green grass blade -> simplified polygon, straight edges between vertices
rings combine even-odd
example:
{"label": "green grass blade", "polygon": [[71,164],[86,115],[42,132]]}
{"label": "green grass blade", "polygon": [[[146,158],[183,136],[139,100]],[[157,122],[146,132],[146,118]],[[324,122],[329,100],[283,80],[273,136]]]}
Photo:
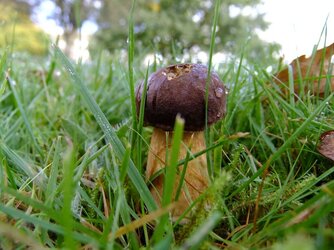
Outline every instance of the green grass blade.
{"label": "green grass blade", "polygon": [[210,74],[212,67],[212,59],[214,51],[215,44],[216,38],[216,34],[218,22],[220,14],[220,12],[221,0],[216,0],[215,3],[214,14],[213,19],[211,36],[210,41],[209,57],[208,64],[208,74]]}
{"label": "green grass blade", "polygon": [[242,185],[229,195],[230,198],[236,195],[237,194],[246,187],[264,172],[270,165],[272,163],[280,157],[284,151],[288,150],[290,146],[305,129],[315,118],[322,110],[333,97],[334,93],[332,93],[332,94],[322,101],[303,123],[299,126],[295,132],[278,148],[276,152],[272,154],[266,162],[261,169],[259,169],[257,173],[256,173],[248,180],[242,184]]}
{"label": "green grass blade", "polygon": [[188,165],[189,160],[191,152],[191,148],[189,148],[186,155],[180,176],[179,183],[178,187],[177,188],[175,196],[175,200],[179,200],[178,199],[181,193],[185,178],[186,172]]}
{"label": "green grass blade", "polygon": [[6,160],[4,158],[3,160],[3,164],[5,171],[6,174],[9,182],[9,186],[13,188],[16,188],[16,182],[14,177],[15,175],[15,173],[13,173],[12,168],[10,168]]}
{"label": "green grass blade", "polygon": [[[4,204],[0,203],[0,211],[14,218],[21,219],[36,226],[40,226],[40,227],[51,231],[62,235],[65,235],[65,230],[60,225],[49,222],[50,221],[43,220],[37,217],[29,215],[22,211],[14,208],[13,207],[5,206]],[[74,232],[73,234],[73,238],[78,241],[82,243],[92,243],[96,242],[94,238],[86,234],[85,234]]]}
{"label": "green grass blade", "polygon": [[30,178],[35,181],[38,185],[43,187],[45,184],[46,179],[43,173],[37,173],[32,167],[29,163],[28,163],[21,157],[15,152],[4,144],[4,143],[0,141],[0,148],[3,152],[14,165],[20,169]]}
{"label": "green grass blade", "polygon": [[5,70],[7,59],[7,50],[5,50],[1,58],[0,59],[0,97],[4,94],[6,87],[6,83],[5,85],[6,79],[5,74]]}
{"label": "green grass blade", "polygon": [[288,68],[289,91],[289,96],[290,104],[293,108],[295,105],[295,97],[294,86],[293,71],[293,67],[289,65]]}
{"label": "green grass blade", "polygon": [[[131,218],[128,204],[127,203],[125,195],[122,189],[119,192],[121,199],[121,205],[120,214],[123,221],[125,225],[130,224],[131,222]],[[130,245],[135,249],[138,249],[139,247],[139,243],[135,233],[133,232],[128,232],[128,236]]]}
{"label": "green grass blade", "polygon": [[[178,158],[181,144],[183,135],[184,121],[179,115],[176,118],[173,135],[173,139],[170,157],[168,166],[165,169],[164,184],[162,198],[162,206],[166,206],[172,202],[174,188],[177,170]],[[153,237],[154,241],[158,242],[162,240],[165,232],[170,230],[170,225],[168,219],[168,214],[162,216],[159,224],[155,230]]]}
{"label": "green grass blade", "polygon": [[151,248],[154,250],[170,249],[171,246],[173,241],[173,236],[171,232],[168,232],[170,233],[166,233],[168,234],[164,236],[164,238]]}
{"label": "green grass blade", "polygon": [[305,129],[315,118],[322,110],[333,97],[334,93],[333,93],[321,102],[309,116],[295,131],[284,143],[268,160],[265,165],[268,165],[279,158],[284,151],[288,149],[288,148],[292,143],[292,142],[296,140],[298,135],[300,135]]}
{"label": "green grass blade", "polygon": [[[54,47],[55,52],[62,62],[64,67],[68,71],[72,78],[74,84],[78,91],[81,95],[101,128],[104,132],[106,141],[111,144],[116,155],[119,160],[123,159],[125,152],[125,148],[112,127],[104,114],[92,96],[87,88],[84,84],[72,65],[66,57],[56,45]],[[148,188],[145,182],[131,159],[130,158],[128,172],[129,177],[136,188],[142,199],[150,212],[156,209],[156,205]]]}
{"label": "green grass blade", "polygon": [[134,39],[134,23],[133,19],[134,11],[136,0],[133,0],[130,12],[128,32],[128,61],[129,81],[130,93],[131,107],[132,121],[133,127],[132,125],[133,130],[131,140],[131,145],[134,145],[137,135],[135,132],[137,129],[137,123],[136,106],[134,82],[134,68],[133,64],[134,58],[134,52],[135,48]]}
{"label": "green grass blade", "polygon": [[[143,130],[144,122],[144,113],[146,101],[147,88],[148,76],[149,66],[148,64],[145,77],[144,84],[142,92],[141,100],[142,100],[140,104],[139,117],[138,127],[137,130],[139,135],[141,135]],[[137,142],[137,167],[139,164],[139,166],[141,170],[142,158],[141,160],[142,144],[142,138],[140,138]]]}
{"label": "green grass blade", "polygon": [[78,191],[83,201],[84,200],[89,206],[89,207],[93,209],[96,214],[96,216],[102,219],[102,220],[106,220],[105,216],[101,210],[97,207],[92,199],[81,186],[78,186]]}
{"label": "green grass blade", "polygon": [[24,123],[30,136],[31,140],[39,154],[43,157],[43,152],[38,143],[34,135],[33,130],[27,115],[23,104],[16,89],[15,83],[13,81],[10,77],[11,76],[7,75],[6,78],[9,85],[11,89],[17,104],[20,111],[20,113],[24,121]]}
{"label": "green grass blade", "polygon": [[[220,5],[221,5],[221,0],[216,0],[215,3],[214,13],[213,20],[211,36],[210,43],[209,59],[208,66],[208,73],[206,82],[205,93],[205,134],[206,144],[207,146],[211,144],[210,139],[210,135],[208,125],[208,106],[209,86],[211,82],[212,57],[213,55],[215,42],[217,26],[218,22]],[[209,176],[212,177],[213,175],[213,169],[212,158],[210,154],[207,154],[207,163]]]}
{"label": "green grass blade", "polygon": [[[2,191],[27,205],[35,209],[33,210],[38,210],[50,220],[55,221],[56,225],[60,224],[62,222],[63,218],[63,214],[49,207],[43,203],[25,195],[21,192],[17,190],[8,187],[2,186]],[[82,226],[81,222],[74,221],[73,225],[75,230],[86,235],[90,235],[90,237],[97,237],[96,231],[92,231],[83,225]],[[27,221],[28,223],[32,220],[26,217],[21,217],[19,218]],[[4,211],[6,213],[11,216],[13,216],[13,212],[8,212],[8,213]],[[82,198],[86,201],[90,199],[85,199],[85,197]],[[101,217],[103,220],[104,218],[103,213]],[[26,213],[25,213],[28,217],[30,215]],[[6,205],[6,207],[10,207],[7,204]],[[60,228],[64,228],[62,227],[60,226]]]}
{"label": "green grass blade", "polygon": [[86,153],[83,157],[80,164],[76,170],[76,174],[73,180],[79,182],[82,177],[84,173],[84,172],[88,166],[90,164],[101,155],[109,148],[109,145],[107,144],[103,146],[98,150],[91,155],[88,154],[92,151],[89,148]]}
{"label": "green grass blade", "polygon": [[173,134],[173,139],[170,158],[168,166],[166,168],[166,172],[164,182],[164,187],[162,201],[162,205],[165,206],[171,203],[172,199],[173,191],[176,177],[177,169],[178,158],[181,144],[183,135],[184,121],[181,117],[177,116],[176,119],[175,126]]}
{"label": "green grass blade", "polygon": [[65,231],[65,247],[69,249],[77,249],[77,245],[74,240],[73,233],[73,225],[72,206],[72,202],[74,195],[75,191],[75,187],[73,181],[75,165],[75,160],[73,147],[74,146],[70,145],[67,150],[64,157],[63,168],[63,176],[64,176],[62,192],[63,194],[63,205],[62,210],[61,223],[64,227]]}
{"label": "green grass blade", "polygon": [[121,165],[120,174],[120,178],[119,176],[120,181],[120,185],[122,185],[124,183],[126,175],[128,170],[130,158],[130,153],[131,151],[129,147],[127,147],[125,152],[123,160]]}
{"label": "green grass blade", "polygon": [[61,137],[57,138],[54,153],[54,157],[52,162],[51,169],[46,189],[46,195],[48,203],[52,203],[54,200],[56,194],[57,186],[57,182],[60,158],[60,138]]}
{"label": "green grass blade", "polygon": [[[103,235],[103,239],[107,240],[111,232],[116,232],[119,227],[119,222],[121,207],[124,203],[123,197],[120,193],[122,192],[120,191],[118,191],[118,193],[115,197],[115,201],[113,202],[114,206],[114,213],[110,216],[106,222],[106,230],[104,230]],[[108,243],[111,249],[112,249],[113,246],[115,241],[115,236],[116,235],[112,234],[109,239],[109,241]]]}
{"label": "green grass blade", "polygon": [[207,236],[220,221],[221,219],[221,213],[217,211],[214,211],[211,216],[205,220],[203,224],[190,236],[180,248],[181,249],[199,249],[201,245],[201,244]]}

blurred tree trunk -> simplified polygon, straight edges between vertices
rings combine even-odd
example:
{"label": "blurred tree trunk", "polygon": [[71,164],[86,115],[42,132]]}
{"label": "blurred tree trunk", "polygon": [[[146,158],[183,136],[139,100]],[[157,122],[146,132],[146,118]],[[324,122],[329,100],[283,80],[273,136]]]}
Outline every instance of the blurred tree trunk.
{"label": "blurred tree trunk", "polygon": [[61,26],[64,30],[63,37],[62,37],[66,44],[65,50],[64,52],[68,55],[70,55],[73,46],[79,30],[81,28],[83,21],[87,18],[85,6],[81,6],[83,1],[75,0],[74,1],[68,0],[53,0],[60,11],[57,15],[59,21]]}

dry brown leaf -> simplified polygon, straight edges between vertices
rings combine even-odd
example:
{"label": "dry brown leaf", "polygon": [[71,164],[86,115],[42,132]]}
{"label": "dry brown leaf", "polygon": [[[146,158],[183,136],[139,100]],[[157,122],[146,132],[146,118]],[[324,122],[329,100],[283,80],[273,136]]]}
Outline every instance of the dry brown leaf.
{"label": "dry brown leaf", "polygon": [[331,131],[324,132],[320,137],[320,142],[318,146],[318,151],[325,157],[334,161],[334,130],[329,130]]}
{"label": "dry brown leaf", "polygon": [[[304,91],[305,93],[309,92],[315,95],[323,96],[325,92],[327,79],[330,72],[330,88],[332,92],[334,89],[334,77],[332,69],[333,62],[331,62],[332,58],[334,54],[334,43],[327,47],[317,50],[313,56],[307,57],[303,55],[293,60],[290,64],[293,70],[294,92],[299,95],[300,86],[304,86]],[[274,81],[279,84],[284,83],[288,86],[289,80],[289,72],[288,68],[287,68],[277,73],[274,77]],[[283,93],[288,94],[288,88],[282,88]]]}

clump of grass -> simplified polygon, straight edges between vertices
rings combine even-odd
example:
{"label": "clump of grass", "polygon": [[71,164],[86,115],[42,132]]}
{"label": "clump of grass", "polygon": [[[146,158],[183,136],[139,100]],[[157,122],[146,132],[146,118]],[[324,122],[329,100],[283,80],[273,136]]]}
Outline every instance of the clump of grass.
{"label": "clump of grass", "polygon": [[[333,93],[328,93],[322,98],[305,94],[298,102],[281,96],[267,71],[244,63],[240,54],[240,59],[219,68],[219,74],[229,85],[228,113],[225,119],[212,127],[207,135],[208,143],[205,153],[209,155],[212,181],[207,193],[192,204],[197,209],[191,224],[183,226],[169,219],[168,212],[173,206],[170,195],[170,181],[166,184],[164,198],[165,208],[159,209],[154,202],[144,178],[145,161],[151,129],[142,127],[142,119],[138,120],[133,107],[134,83],[145,78],[157,65],[142,67],[134,56],[133,26],[130,21],[129,61],[127,66],[102,53],[90,63],[78,65],[71,63],[55,45],[43,63],[24,54],[13,54],[1,50],[0,66],[0,248],[9,249],[30,247],[38,249],[47,248],[137,249],[141,247],[193,249],[228,247],[232,249],[253,248],[275,249],[294,246],[294,239],[305,239],[309,243],[305,249],[329,249],[334,239],[333,228],[334,186],[333,177],[334,165],[320,156],[316,150],[317,139],[323,130],[333,129]],[[166,175],[166,179],[173,177],[177,166],[189,160],[177,162],[178,146],[182,132],[182,122],[177,125],[179,137],[175,140],[171,160],[173,166]],[[210,199],[214,201],[209,213],[201,201]]]}

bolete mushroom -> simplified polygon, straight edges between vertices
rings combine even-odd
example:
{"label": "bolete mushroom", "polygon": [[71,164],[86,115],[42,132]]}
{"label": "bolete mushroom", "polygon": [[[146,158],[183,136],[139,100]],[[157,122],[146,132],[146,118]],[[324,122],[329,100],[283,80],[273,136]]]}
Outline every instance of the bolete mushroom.
{"label": "bolete mushroom", "polygon": [[[153,126],[154,128],[149,149],[146,171],[146,179],[148,180],[160,170],[167,166],[166,160],[166,151],[170,149],[172,138],[172,133],[176,116],[180,115],[185,121],[183,140],[179,154],[179,160],[184,159],[189,149],[192,154],[205,150],[206,146],[204,133],[206,110],[206,86],[208,86],[207,99],[207,124],[211,125],[224,117],[226,110],[226,89],[216,72],[211,72],[207,85],[208,69],[206,66],[199,64],[178,64],[166,67],[159,70],[154,73],[148,78],[144,114],[144,124]],[[179,205],[173,210],[172,214],[174,219],[178,218],[188,207],[190,203],[206,190],[210,181],[208,173],[206,155],[203,154],[188,162],[183,185],[179,198]],[[163,189],[163,173],[152,180],[152,185],[151,192],[158,205],[161,205],[161,200]],[[137,112],[138,114],[144,87],[144,81],[136,88],[136,98]],[[180,175],[177,175],[176,184],[173,195],[175,197],[176,190],[179,184]],[[180,166],[180,174],[183,166]]]}

